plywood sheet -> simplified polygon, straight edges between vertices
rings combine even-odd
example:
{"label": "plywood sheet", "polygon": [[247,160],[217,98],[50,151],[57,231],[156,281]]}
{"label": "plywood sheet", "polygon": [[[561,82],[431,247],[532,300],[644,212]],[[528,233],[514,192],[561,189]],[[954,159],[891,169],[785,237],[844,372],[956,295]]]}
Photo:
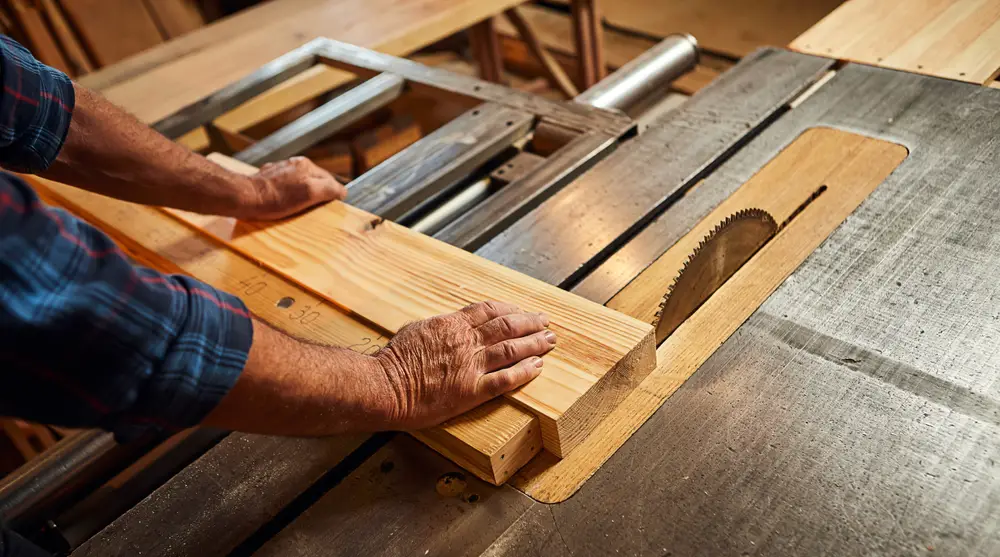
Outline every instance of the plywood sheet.
{"label": "plywood sheet", "polygon": [[973,83],[986,84],[994,79],[1000,71],[1000,51],[996,47],[1000,39],[1000,0],[914,0],[910,1],[850,0],[793,41],[790,47],[802,52]]}

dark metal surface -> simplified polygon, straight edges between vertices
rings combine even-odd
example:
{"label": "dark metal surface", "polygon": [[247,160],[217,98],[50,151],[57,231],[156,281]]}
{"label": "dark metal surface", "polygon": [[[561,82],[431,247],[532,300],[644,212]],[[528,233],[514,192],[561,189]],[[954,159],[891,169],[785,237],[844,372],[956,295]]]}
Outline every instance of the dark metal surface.
{"label": "dark metal surface", "polygon": [[408,436],[400,436],[381,449],[254,555],[258,557],[296,555],[305,557],[320,556],[428,555],[471,556],[478,555],[534,502],[509,486],[495,487],[464,473],[452,463]]}
{"label": "dark metal surface", "polygon": [[443,126],[350,183],[348,203],[371,213],[394,220],[434,195],[463,181],[476,169],[508,148],[530,130],[534,117],[530,114],[493,103],[485,103]]}
{"label": "dark metal surface", "polygon": [[808,126],[829,125],[903,143],[911,155],[874,193],[572,499],[558,506],[533,508],[495,543],[488,555],[569,554],[706,555],[861,555],[994,555],[1000,552],[1000,443],[1000,360],[995,277],[1000,265],[1000,191],[999,92],[981,87],[850,64],[810,99],[786,115],[709,178],[724,187],[738,187]]}
{"label": "dark metal surface", "polygon": [[74,552],[73,556],[145,555],[226,555],[360,445],[366,436],[317,439],[286,439],[234,433]]}
{"label": "dark metal surface", "polygon": [[126,445],[118,444],[111,433],[97,430],[89,430],[75,433],[63,439],[39,456],[5,478],[0,483],[0,517],[11,527],[29,529],[37,526],[38,521],[51,516],[56,511],[78,501],[125,468],[137,457],[156,444],[156,438],[149,436]]}
{"label": "dark metal surface", "polygon": [[615,149],[618,138],[594,132],[581,135],[547,158],[546,162],[525,176],[507,185],[433,236],[441,240],[470,251],[477,249],[541,203]]}
{"label": "dark metal surface", "polygon": [[287,158],[307,149],[353,124],[365,116],[397,99],[403,91],[405,82],[402,78],[388,74],[379,74],[327,102],[257,142],[234,156],[237,160],[257,166]]}
{"label": "dark metal surface", "polygon": [[477,254],[549,283],[570,286],[678,198],[728,153],[776,114],[794,97],[809,86],[832,65],[833,61],[777,50],[762,50],[748,57],[648,131],[602,161],[578,179],[477,250]]}

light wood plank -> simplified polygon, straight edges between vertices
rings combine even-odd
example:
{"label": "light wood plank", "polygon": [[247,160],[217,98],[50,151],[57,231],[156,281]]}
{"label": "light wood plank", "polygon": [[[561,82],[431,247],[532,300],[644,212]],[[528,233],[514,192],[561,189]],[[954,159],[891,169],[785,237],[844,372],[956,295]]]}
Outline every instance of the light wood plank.
{"label": "light wood plank", "polygon": [[[657,368],[604,420],[572,455],[560,462],[544,454],[527,465],[512,479],[512,483],[536,499],[551,503],[566,500],[651,416],[780,285],[864,200],[907,156],[906,147],[829,128],[818,128],[807,131],[779,154],[734,194],[753,206],[766,203],[768,191],[779,191],[786,202],[775,204],[775,210],[784,210],[798,199],[805,199],[824,184],[828,189],[807,207],[781,232],[769,242],[667,339],[657,349]],[[654,265],[625,289],[618,297],[619,305],[629,296],[648,301],[650,289],[661,293],[671,277],[661,269],[671,265]],[[710,215],[704,220],[714,225],[718,215]],[[627,304],[644,312],[647,306]],[[701,238],[700,230],[691,234]]]}
{"label": "light wood plank", "polygon": [[1000,70],[1000,52],[995,47],[1000,37],[1000,0],[920,0],[908,1],[850,0],[792,42],[791,47],[802,52],[928,75],[982,84],[992,81]]}
{"label": "light wood plank", "polygon": [[[558,347],[546,357],[546,370],[538,379],[506,396],[539,416],[544,447],[557,456],[568,455],[598,421],[609,412],[654,366],[651,327],[564,291],[369,214],[340,202],[333,202],[294,219],[266,225],[228,222],[207,225],[200,219],[197,223],[245,254],[393,333],[407,323],[456,310],[473,302],[495,299],[516,303],[526,311],[545,311],[553,321],[551,327],[561,337]],[[249,173],[256,170],[223,157],[212,156],[213,160],[232,169]]]}
{"label": "light wood plank", "polygon": [[108,65],[161,43],[164,39],[144,3],[133,0],[61,0],[68,17],[80,34],[89,51],[99,65]]}
{"label": "light wood plank", "polygon": [[178,37],[203,26],[205,22],[194,0],[144,0],[151,14],[165,34],[168,39]]}
{"label": "light wood plank", "polygon": [[[253,313],[279,329],[300,338],[327,345],[347,347],[362,353],[373,354],[383,346],[391,335],[356,320],[298,285],[264,269],[160,210],[106,198],[78,189],[35,177],[25,176],[45,199],[63,206],[107,232],[131,255],[142,263],[166,272],[183,272],[222,290],[238,295]],[[412,434],[438,452],[448,457],[485,481],[500,483],[541,450],[542,442],[538,418],[508,402],[495,401],[435,428]],[[209,217],[203,222],[210,223],[215,218]]]}

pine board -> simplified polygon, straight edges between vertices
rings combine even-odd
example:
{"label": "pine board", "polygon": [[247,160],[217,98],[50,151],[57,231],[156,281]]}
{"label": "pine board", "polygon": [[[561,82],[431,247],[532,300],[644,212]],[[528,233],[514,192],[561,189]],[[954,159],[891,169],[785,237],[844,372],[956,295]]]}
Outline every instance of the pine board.
{"label": "pine board", "polygon": [[996,0],[890,0],[849,0],[791,43],[791,48],[803,52],[916,73],[981,84],[986,84],[994,80],[1000,72],[1000,51],[996,47],[1000,39],[1000,1]]}
{"label": "pine board", "polygon": [[[545,311],[552,320],[551,328],[561,337],[558,347],[546,357],[545,371],[538,379],[506,396],[539,417],[544,447],[557,456],[567,456],[605,415],[652,369],[654,350],[650,326],[571,294],[359,210],[341,202],[332,202],[301,216],[277,223],[263,224],[223,222],[218,228],[199,219],[198,224],[246,255],[392,333],[409,322],[456,310],[478,301],[497,299],[515,303],[527,311]],[[213,157],[216,161],[250,173],[253,167],[236,167],[225,157]]]}

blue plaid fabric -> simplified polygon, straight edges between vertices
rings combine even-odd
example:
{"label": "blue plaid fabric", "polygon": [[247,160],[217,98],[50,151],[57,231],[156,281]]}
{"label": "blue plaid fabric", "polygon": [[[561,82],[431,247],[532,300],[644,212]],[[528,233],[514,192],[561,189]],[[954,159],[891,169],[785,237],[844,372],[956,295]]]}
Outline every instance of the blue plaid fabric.
{"label": "blue plaid fabric", "polygon": [[[174,430],[198,424],[232,387],[245,365],[252,339],[251,317],[241,300],[186,276],[164,274],[133,264],[104,233],[63,211],[45,206],[24,180],[0,172],[0,414],[74,427],[102,427],[127,438],[152,428]],[[64,75],[35,61],[23,48],[4,36],[0,41],[3,92],[0,96],[0,165],[24,171],[45,169],[55,158],[67,133],[73,105],[72,85]]]}

